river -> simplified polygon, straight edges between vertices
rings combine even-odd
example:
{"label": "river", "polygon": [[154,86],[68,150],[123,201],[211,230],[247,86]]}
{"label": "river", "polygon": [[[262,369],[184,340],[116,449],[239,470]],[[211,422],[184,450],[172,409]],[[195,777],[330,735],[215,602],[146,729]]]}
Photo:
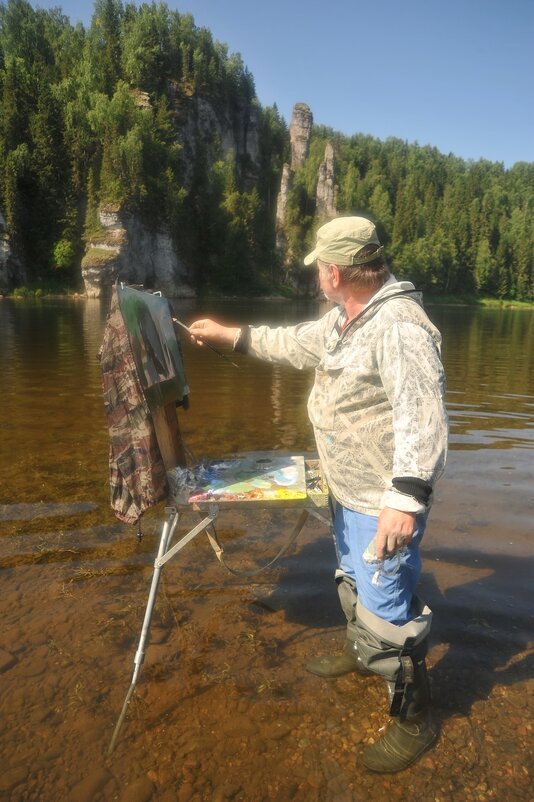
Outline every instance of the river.
{"label": "river", "polygon": [[[534,487],[534,311],[430,306],[429,313],[442,332],[451,425],[450,456],[424,539],[421,594],[436,613],[428,661],[440,740],[418,764],[395,777],[369,775],[358,762],[358,754],[387,722],[384,686],[377,678],[344,677],[329,683],[304,672],[306,657],[342,646],[343,627],[333,580],[334,552],[326,527],[312,521],[277,567],[253,580],[236,579],[216,561],[206,539],[198,537],[164,569],[146,661],[115,752],[108,758],[107,748],[130,681],[163,513],[161,505],[143,518],[143,541],[111,515],[108,499],[107,437],[97,357],[107,313],[103,301],[80,299],[0,300],[1,454],[0,466],[1,678],[0,799],[12,802],[182,802],[208,800],[351,802],[405,799],[463,802],[467,800],[530,800],[532,763],[532,607]],[[260,449],[311,450],[314,444],[304,405],[312,375],[239,357],[238,369],[208,350],[183,343],[191,407],[178,413],[185,442],[196,458]],[[282,544],[292,514],[229,514],[219,533],[235,568],[251,568],[270,558]],[[176,302],[175,311],[184,321],[209,313],[230,322],[290,323],[316,316],[327,307],[317,303],[217,301],[198,308],[194,302]]]}

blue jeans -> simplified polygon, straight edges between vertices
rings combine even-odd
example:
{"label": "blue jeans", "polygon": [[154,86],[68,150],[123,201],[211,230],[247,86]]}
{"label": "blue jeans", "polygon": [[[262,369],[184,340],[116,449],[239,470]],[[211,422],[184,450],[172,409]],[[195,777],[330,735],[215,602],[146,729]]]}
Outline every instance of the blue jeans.
{"label": "blue jeans", "polygon": [[355,581],[359,598],[364,607],[381,618],[401,627],[412,619],[412,600],[421,571],[421,560],[418,548],[426,526],[426,514],[418,515],[416,519],[416,529],[413,537],[409,544],[401,553],[385,560],[383,569],[378,578],[378,585],[372,582],[378,566],[364,562],[362,555],[376,533],[379,518],[350,510],[336,502],[334,522],[334,531],[337,555],[340,569]]}

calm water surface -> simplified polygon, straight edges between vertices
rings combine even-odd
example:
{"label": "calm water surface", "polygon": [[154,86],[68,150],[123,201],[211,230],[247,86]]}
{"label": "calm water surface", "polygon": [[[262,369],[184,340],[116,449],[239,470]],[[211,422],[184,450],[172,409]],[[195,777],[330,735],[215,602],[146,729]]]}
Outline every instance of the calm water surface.
{"label": "calm water surface", "polygon": [[[302,665],[308,655],[341,645],[343,630],[332,580],[333,552],[327,531],[319,522],[311,523],[279,567],[254,582],[236,580],[218,565],[204,540],[192,543],[164,572],[147,660],[122,738],[112,760],[105,753],[131,677],[132,661],[143,615],[162,508],[145,516],[143,542],[113,518],[108,506],[107,439],[97,358],[107,309],[101,301],[49,299],[37,301],[0,300],[1,453],[0,468],[0,553],[3,635],[0,645],[1,710],[2,714],[0,800],[165,800],[346,800],[402,798],[397,783],[367,775],[357,764],[358,752],[386,721],[381,681],[342,678],[332,684],[305,674]],[[443,800],[529,799],[529,662],[532,633],[531,607],[534,438],[534,312],[432,306],[428,312],[442,332],[451,425],[451,453],[425,538],[422,592],[436,613],[429,660],[436,711],[442,727],[441,741],[418,768],[405,772],[415,798]],[[183,347],[191,396],[190,410],[179,414],[184,439],[196,458],[254,449],[309,450],[314,446],[305,406],[312,375],[237,357],[240,368],[186,342]],[[236,568],[261,564],[282,544],[289,514],[261,514],[252,523],[232,513],[220,532]],[[208,313],[227,321],[287,324],[317,316],[328,307],[318,303],[256,302],[197,306],[177,301],[174,309],[184,322]]]}

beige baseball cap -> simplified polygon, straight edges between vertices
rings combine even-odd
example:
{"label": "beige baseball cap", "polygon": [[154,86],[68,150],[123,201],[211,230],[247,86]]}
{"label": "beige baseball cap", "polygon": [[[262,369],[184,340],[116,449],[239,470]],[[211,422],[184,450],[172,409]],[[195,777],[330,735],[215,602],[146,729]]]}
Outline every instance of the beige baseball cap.
{"label": "beige baseball cap", "polygon": [[304,265],[310,265],[318,259],[324,262],[343,266],[364,264],[378,257],[383,251],[382,247],[370,257],[362,257],[358,260],[357,255],[362,248],[369,244],[380,245],[375,226],[371,221],[363,217],[353,216],[335,218],[318,229],[316,236],[316,244],[314,250],[304,258]]}

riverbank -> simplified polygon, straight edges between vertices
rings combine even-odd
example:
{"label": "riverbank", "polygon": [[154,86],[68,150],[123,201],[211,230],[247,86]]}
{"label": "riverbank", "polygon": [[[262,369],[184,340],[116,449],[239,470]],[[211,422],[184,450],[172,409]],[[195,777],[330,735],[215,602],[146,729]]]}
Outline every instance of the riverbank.
{"label": "riverbank", "polygon": [[470,306],[492,308],[520,308],[529,309],[534,308],[534,300],[530,301],[523,301],[511,299],[503,299],[487,297],[465,296],[435,296],[425,293],[424,294],[425,305],[434,306]]}
{"label": "riverbank", "polygon": [[[502,298],[480,297],[463,295],[459,296],[452,295],[438,296],[424,293],[425,304],[429,306],[449,306],[470,307],[534,309],[534,301],[524,301]],[[19,299],[64,298],[87,299],[86,292],[62,286],[39,285],[20,286],[7,293],[0,293],[0,300],[7,298]],[[203,299],[213,298],[219,301],[230,300],[284,301],[305,300],[314,300],[308,296],[304,298],[288,288],[280,288],[280,292],[267,295],[247,295],[208,293]]]}

